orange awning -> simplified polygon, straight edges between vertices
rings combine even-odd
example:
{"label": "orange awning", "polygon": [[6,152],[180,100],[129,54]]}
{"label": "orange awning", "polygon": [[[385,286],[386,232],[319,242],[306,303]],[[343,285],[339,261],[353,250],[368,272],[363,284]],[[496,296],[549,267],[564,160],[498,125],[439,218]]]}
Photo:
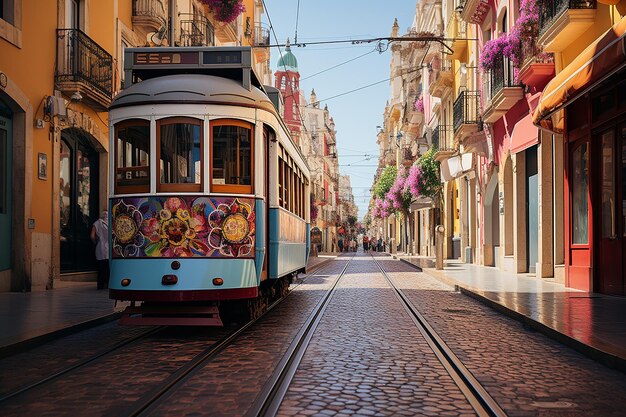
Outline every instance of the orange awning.
{"label": "orange awning", "polygon": [[511,136],[511,145],[510,149],[511,153],[518,153],[534,145],[539,143],[538,128],[533,123],[531,114],[528,114],[519,121],[514,127]]}
{"label": "orange awning", "polygon": [[533,115],[533,123],[546,129],[554,131],[563,131],[562,117],[554,124],[550,116],[567,105],[617,71],[626,65],[626,45],[624,40],[626,35],[626,17],[623,17],[620,21],[589,46],[566,67],[551,80],[545,88],[538,106]]}

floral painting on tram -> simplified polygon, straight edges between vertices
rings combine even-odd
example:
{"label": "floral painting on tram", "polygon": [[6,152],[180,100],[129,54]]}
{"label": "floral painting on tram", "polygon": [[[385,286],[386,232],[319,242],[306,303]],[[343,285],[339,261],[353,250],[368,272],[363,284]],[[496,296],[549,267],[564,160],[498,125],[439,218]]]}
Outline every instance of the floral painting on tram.
{"label": "floral painting on tram", "polygon": [[187,257],[254,258],[255,226],[254,200],[231,197],[193,197],[134,197],[113,199],[111,212],[112,258]]}

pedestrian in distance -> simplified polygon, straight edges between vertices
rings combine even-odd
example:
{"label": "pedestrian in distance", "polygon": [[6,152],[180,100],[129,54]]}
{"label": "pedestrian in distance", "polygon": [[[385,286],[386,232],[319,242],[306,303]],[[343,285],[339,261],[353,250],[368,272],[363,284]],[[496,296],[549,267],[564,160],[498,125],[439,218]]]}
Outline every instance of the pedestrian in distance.
{"label": "pedestrian in distance", "polygon": [[340,237],[338,241],[339,252],[343,252],[344,246],[343,239]]}
{"label": "pedestrian in distance", "polygon": [[100,218],[93,223],[90,233],[90,237],[95,246],[95,254],[97,262],[98,271],[97,280],[97,289],[104,289],[108,288],[109,280],[109,262],[108,225],[108,213],[105,209],[101,214]]}

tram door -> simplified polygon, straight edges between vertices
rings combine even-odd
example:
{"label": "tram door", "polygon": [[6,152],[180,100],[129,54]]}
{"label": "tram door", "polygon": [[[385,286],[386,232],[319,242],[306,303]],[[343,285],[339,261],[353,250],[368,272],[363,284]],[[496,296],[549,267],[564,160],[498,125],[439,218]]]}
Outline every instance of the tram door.
{"label": "tram door", "polygon": [[12,223],[11,219],[12,213],[11,207],[12,183],[11,175],[12,171],[12,128],[11,119],[0,116],[0,249],[0,271],[10,269],[11,267],[11,248],[12,232],[11,227]]}
{"label": "tram door", "polygon": [[64,134],[60,143],[60,231],[61,273],[91,271],[96,270],[94,248],[89,236],[91,225],[99,217],[98,208],[98,154],[81,134]]}

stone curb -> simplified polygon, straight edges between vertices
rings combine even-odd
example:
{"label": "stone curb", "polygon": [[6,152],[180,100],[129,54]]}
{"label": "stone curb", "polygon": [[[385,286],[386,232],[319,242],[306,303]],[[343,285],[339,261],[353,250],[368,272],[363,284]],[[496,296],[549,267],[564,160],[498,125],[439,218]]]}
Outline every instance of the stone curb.
{"label": "stone curb", "polygon": [[112,321],[119,319],[123,313],[121,312],[115,312],[65,327],[24,340],[0,347],[0,359],[25,351],[63,337]]}

